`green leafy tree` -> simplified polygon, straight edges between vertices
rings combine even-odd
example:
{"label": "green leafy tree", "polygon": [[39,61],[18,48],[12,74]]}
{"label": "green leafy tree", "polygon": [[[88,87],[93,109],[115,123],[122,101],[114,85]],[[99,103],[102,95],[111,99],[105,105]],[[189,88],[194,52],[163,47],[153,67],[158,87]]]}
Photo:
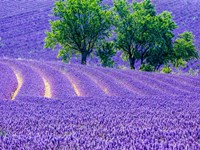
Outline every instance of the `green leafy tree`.
{"label": "green leafy tree", "polygon": [[135,28],[133,11],[132,9],[126,0],[114,0],[114,14],[115,12],[114,18],[114,22],[116,34],[117,35],[116,44],[117,49],[122,50],[122,56],[123,60],[129,60],[130,66],[131,69],[135,69],[135,63],[138,53],[136,46],[135,39]]}
{"label": "green leafy tree", "polygon": [[160,14],[154,17],[153,17],[152,21],[153,21],[151,24],[152,28],[151,28],[149,36],[154,38],[148,38],[150,39],[144,42],[145,43],[150,46],[146,49],[145,49],[143,57],[141,55],[141,60],[142,58],[145,62],[146,63],[151,65],[154,66],[155,70],[158,70],[162,65],[167,64],[170,60],[172,56],[173,48],[173,40],[174,36],[173,32],[177,27],[174,21],[173,21],[171,13],[165,11]]}
{"label": "green leafy tree", "polygon": [[118,49],[122,50],[123,52],[122,56],[125,61],[129,59],[130,67],[131,69],[135,69],[135,60],[141,60],[141,67],[144,68],[144,66],[153,66],[156,70],[169,59],[172,52],[173,48],[173,43],[172,38],[174,37],[173,30],[177,27],[172,18],[171,14],[168,12],[164,12],[156,16],[156,11],[153,5],[150,0],[145,0],[139,3],[134,1],[131,5],[125,0],[115,0],[114,2],[115,20],[115,24],[117,36],[116,44]]}
{"label": "green leafy tree", "polygon": [[184,66],[186,63],[187,62],[191,60],[192,59],[197,59],[199,58],[197,49],[196,48],[194,44],[194,37],[192,33],[190,32],[185,32],[181,34],[180,34],[176,40],[175,39],[173,55],[172,59],[172,63],[177,69],[181,66]]}
{"label": "green leafy tree", "polygon": [[102,4],[102,0],[60,0],[55,3],[53,10],[56,20],[50,22],[51,26],[51,32],[46,32],[47,36],[45,39],[45,48],[50,48],[55,49],[58,44],[61,48],[59,52],[58,57],[62,57],[63,61],[69,61],[73,55],[77,55],[81,54],[81,64],[86,64],[87,57],[94,51],[97,41],[109,36],[110,27],[111,27],[112,16],[112,12],[107,9],[109,8]]}
{"label": "green leafy tree", "polygon": [[156,12],[154,6],[151,2],[150,0],[144,0],[144,1],[140,3],[136,2],[133,3],[133,12],[135,23],[135,39],[136,47],[140,54],[140,56],[139,58],[142,66],[144,63],[145,58],[147,54],[148,50],[152,48],[154,43],[157,39],[157,34],[154,34],[155,32],[156,19],[155,21]]}
{"label": "green leafy tree", "polygon": [[106,42],[104,41],[102,45],[101,43],[99,49],[98,47],[97,56],[100,58],[102,66],[105,67],[113,67],[114,65],[114,60],[113,62],[112,58],[116,53],[115,49],[114,48],[114,43],[112,42]]}

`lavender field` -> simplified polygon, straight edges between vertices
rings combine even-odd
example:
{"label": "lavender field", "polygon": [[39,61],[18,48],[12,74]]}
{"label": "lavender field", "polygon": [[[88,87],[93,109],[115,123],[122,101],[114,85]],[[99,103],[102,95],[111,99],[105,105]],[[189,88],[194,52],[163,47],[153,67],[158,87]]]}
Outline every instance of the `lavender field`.
{"label": "lavender field", "polygon": [[[0,3],[0,35],[1,39],[0,52],[0,149],[5,150],[21,149],[40,150],[58,149],[103,150],[111,149],[116,150],[169,150],[173,149],[182,150],[200,150],[200,77],[180,74],[167,74],[136,71],[127,69],[123,70],[99,67],[93,63],[97,60],[90,60],[88,65],[84,66],[77,63],[78,60],[73,60],[71,64],[65,64],[56,58],[58,50],[53,51],[47,49],[43,49],[45,35],[44,31],[48,30],[50,26],[48,21],[51,17],[49,14],[53,6],[53,0],[16,0],[10,1],[2,0]],[[166,10],[172,11],[176,21],[180,27],[176,32],[176,34],[180,33],[186,30],[192,31],[195,36],[195,43],[198,49],[200,49],[200,32],[198,28],[200,25],[200,3],[196,0],[176,0],[172,1],[166,0],[152,0],[159,12]],[[199,70],[200,66],[199,60],[194,62],[190,62],[187,68],[192,67]],[[111,0],[104,0],[105,3],[112,5]],[[119,58],[115,58],[119,63],[124,64]]]}
{"label": "lavender field", "polygon": [[180,75],[168,75],[127,70],[109,69],[78,65],[67,65],[62,63],[51,61],[46,61],[7,59],[0,59],[1,78],[0,83],[1,87],[0,104],[1,109],[0,122],[0,149],[19,149],[23,147],[30,149],[189,149],[200,149],[200,129],[199,125],[200,121],[200,103],[199,99],[200,93],[200,82],[199,77],[192,77]]}
{"label": "lavender field", "polygon": [[[10,1],[2,0],[0,4],[3,7],[0,11],[0,27],[1,31],[0,34],[1,42],[0,57],[19,58],[24,58],[44,60],[56,60],[58,49],[54,51],[47,49],[43,49],[44,43],[45,31],[49,30],[50,26],[49,21],[53,16],[49,15],[53,7],[54,0],[26,0],[21,1],[17,0]],[[171,1],[165,0],[151,0],[155,4],[158,14],[164,10],[170,11],[174,17],[175,21],[179,27],[175,32],[177,35],[185,31],[191,31],[195,36],[195,42],[197,49],[200,49],[200,31],[198,27],[200,26],[200,4],[198,0],[175,0]],[[189,63],[186,69],[184,69],[188,71],[191,66],[194,69],[200,69],[200,63],[198,59]],[[119,57],[115,58],[119,65],[124,65],[128,66],[128,64],[121,61]],[[112,0],[103,0],[107,4],[112,5]],[[91,64],[97,61],[95,60],[91,60]],[[76,62],[79,60],[75,60],[72,62]]]}

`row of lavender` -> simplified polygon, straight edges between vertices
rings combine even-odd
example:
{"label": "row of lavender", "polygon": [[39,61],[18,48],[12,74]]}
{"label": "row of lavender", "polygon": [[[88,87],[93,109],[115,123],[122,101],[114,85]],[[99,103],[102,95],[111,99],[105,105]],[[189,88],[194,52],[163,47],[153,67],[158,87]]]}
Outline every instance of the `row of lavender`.
{"label": "row of lavender", "polygon": [[[2,38],[2,42],[0,52],[0,57],[17,57],[35,59],[56,60],[57,51],[45,50],[43,48],[44,43],[43,42],[45,35],[44,31],[49,29],[49,25],[48,21],[51,17],[49,15],[53,5],[53,0],[38,1],[29,0],[27,1],[11,1],[7,2],[1,1],[0,3],[3,7],[0,11],[0,30],[1,28],[0,37]],[[197,0],[178,0],[172,1],[162,0],[164,1],[157,0],[153,0],[154,4],[156,4],[157,11],[160,12],[166,10],[173,12],[173,16],[174,16],[179,28],[176,32],[178,34],[186,30],[192,31],[196,38],[196,42],[197,48],[200,48],[199,42],[200,32],[197,27],[200,26],[200,13],[199,11],[200,5]],[[197,61],[189,65],[195,69],[199,69],[200,65],[199,61]],[[105,0],[105,3],[112,5],[112,0]],[[118,64],[124,64],[118,57],[116,60]],[[188,66],[187,70],[190,68]]]}
{"label": "row of lavender", "polygon": [[5,18],[16,15],[20,14],[25,13],[36,10],[41,10],[47,7],[49,7],[50,4],[51,6],[54,0],[25,0],[27,1],[23,0],[21,1],[17,0],[13,0],[8,2],[7,0],[2,0],[0,4],[1,4],[1,8],[2,8],[0,11],[0,18]]}
{"label": "row of lavender", "polygon": [[0,62],[1,75],[0,76],[0,89],[1,93],[0,98],[5,99],[12,99],[14,94],[19,97],[22,96],[28,96],[45,97],[57,99],[64,99],[68,97],[74,97],[78,96],[85,97],[115,96],[138,96],[161,95],[168,95],[172,96],[183,95],[200,95],[200,81],[197,77],[170,75],[151,73],[142,72],[127,70],[108,69],[99,67],[94,67],[78,65],[67,65],[63,63],[56,63],[51,61],[47,62],[32,61],[28,60],[5,59],[1,59]]}
{"label": "row of lavender", "polygon": [[38,98],[22,97],[13,101],[0,101],[0,149],[71,149],[86,149],[90,150],[101,149],[111,149],[115,150],[122,149],[164,149],[187,150],[185,149],[195,150],[200,149],[200,114],[200,104],[199,97],[194,96],[190,97],[181,96],[177,97],[164,96],[143,98],[131,97],[122,98],[118,97],[86,98],[67,98],[61,101]]}
{"label": "row of lavender", "polygon": [[53,4],[53,0],[37,1],[27,0],[29,1],[22,1],[0,2],[4,9],[1,9],[0,16],[0,24],[1,33],[0,31],[1,43],[1,57],[24,58],[35,59],[56,59],[57,51],[53,52],[48,50],[43,50],[43,40],[45,36],[45,32],[49,27],[48,22],[50,10],[52,9]]}

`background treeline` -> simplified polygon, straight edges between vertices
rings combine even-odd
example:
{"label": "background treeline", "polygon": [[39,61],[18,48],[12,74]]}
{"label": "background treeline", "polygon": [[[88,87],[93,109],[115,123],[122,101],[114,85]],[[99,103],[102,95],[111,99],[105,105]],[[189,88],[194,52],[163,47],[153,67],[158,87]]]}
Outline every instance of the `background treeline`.
{"label": "background treeline", "polygon": [[63,61],[67,62],[75,55],[81,55],[81,64],[86,64],[88,56],[94,55],[100,58],[102,66],[109,67],[113,67],[114,65],[112,58],[118,51],[122,52],[121,58],[126,61],[128,61],[131,69],[135,69],[135,63],[139,62],[140,66],[140,70],[149,71],[154,71],[159,70],[162,66],[162,70],[167,73],[171,72],[170,66],[174,66],[177,70],[180,66],[183,66],[192,59],[199,59],[198,52],[194,44],[194,37],[192,33],[187,31],[179,35],[175,38],[173,32],[177,27],[170,12],[165,11],[159,14],[156,12],[155,7],[150,0],[145,0],[141,2],[134,2],[130,3],[126,0],[113,0],[113,8],[103,4],[102,0],[62,0],[55,2],[53,13],[56,20],[50,21],[51,27],[51,31],[46,33],[47,37],[45,39],[45,48],[50,48],[55,49],[58,44],[61,48],[57,57],[61,57]]}

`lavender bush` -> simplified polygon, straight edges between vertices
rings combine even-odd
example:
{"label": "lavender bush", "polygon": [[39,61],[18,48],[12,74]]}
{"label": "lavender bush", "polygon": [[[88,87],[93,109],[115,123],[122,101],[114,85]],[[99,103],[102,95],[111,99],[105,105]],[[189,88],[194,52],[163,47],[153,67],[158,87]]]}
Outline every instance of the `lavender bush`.
{"label": "lavender bush", "polygon": [[88,98],[68,98],[62,101],[39,98],[23,97],[19,98],[13,102],[7,101],[0,101],[0,113],[2,114],[0,117],[0,130],[4,132],[3,136],[0,136],[0,149],[17,149],[21,148],[30,149],[190,149],[194,150],[200,148],[199,129],[199,111],[200,104],[197,96],[187,97],[168,97],[140,97],[116,97]]}

